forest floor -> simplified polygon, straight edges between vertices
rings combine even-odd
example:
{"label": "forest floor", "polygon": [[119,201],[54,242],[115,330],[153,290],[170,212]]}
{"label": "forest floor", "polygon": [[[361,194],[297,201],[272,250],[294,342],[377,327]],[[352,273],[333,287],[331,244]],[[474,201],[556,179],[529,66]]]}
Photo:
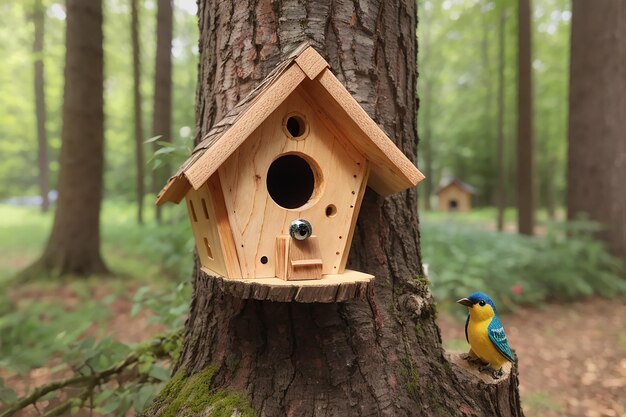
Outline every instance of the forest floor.
{"label": "forest floor", "polygon": [[[585,417],[626,417],[626,300],[592,299],[566,304],[549,304],[536,308],[519,308],[513,313],[502,316],[510,343],[520,359],[520,389],[523,407],[527,417],[554,417],[558,416]],[[107,305],[110,315],[101,325],[103,332],[118,340],[128,343],[146,340],[163,330],[158,326],[149,325],[147,314],[131,315],[133,289],[129,288],[128,296],[116,296],[114,301]],[[67,286],[46,290],[45,294],[30,285],[12,294],[23,302],[29,298],[55,300],[69,310],[76,309],[83,296]],[[5,385],[21,393],[59,377],[51,372],[51,365],[32,369],[22,376],[0,369],[0,377],[4,378]],[[445,348],[450,351],[464,351],[467,347],[464,337],[463,321],[443,312],[438,319]],[[93,298],[95,302],[106,298],[106,291],[101,288],[93,288]],[[95,328],[90,328],[86,334],[95,334]]]}
{"label": "forest floor", "polygon": [[[519,358],[520,388],[523,408],[527,417],[555,417],[559,416],[584,417],[626,417],[626,300],[610,300],[594,298],[567,304],[550,304],[533,308],[519,308],[513,313],[501,317],[505,327],[510,344]],[[468,346],[464,334],[464,322],[444,313],[438,319],[444,344],[449,351],[466,351]]]}

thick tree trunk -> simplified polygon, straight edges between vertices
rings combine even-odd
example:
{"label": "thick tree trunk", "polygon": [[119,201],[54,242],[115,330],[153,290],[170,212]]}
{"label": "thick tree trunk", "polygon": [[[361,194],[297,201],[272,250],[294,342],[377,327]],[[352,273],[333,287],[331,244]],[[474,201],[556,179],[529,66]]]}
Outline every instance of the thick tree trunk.
{"label": "thick tree trunk", "polygon": [[[429,77],[427,73],[421,76],[420,84],[422,87],[420,97],[422,102],[426,104],[423,110],[423,128],[422,147],[425,178],[422,185],[424,198],[422,203],[424,210],[431,211],[431,200],[433,192],[433,157],[432,134],[432,122],[431,111],[433,103],[432,89],[433,77]],[[426,25],[422,39],[422,64],[425,66],[430,63],[431,51],[430,53],[431,24]]]}
{"label": "thick tree trunk", "polygon": [[[261,416],[417,416],[521,416],[515,371],[497,384],[487,384],[445,358],[435,320],[435,308],[420,262],[415,189],[384,200],[368,190],[364,198],[350,256],[350,267],[376,275],[366,301],[330,304],[279,303],[237,299],[220,291],[214,280],[195,269],[193,301],[185,332],[184,345],[177,367],[177,382],[166,388],[147,415],[201,415],[208,407],[224,406],[210,402],[224,397],[224,392],[238,393]],[[197,110],[199,138],[274,67],[281,54],[307,38],[324,55],[337,75],[361,105],[382,126],[409,158],[416,158],[416,36],[416,5],[414,1],[386,2],[359,0],[350,3],[321,0],[303,4],[296,0],[250,2],[206,0],[200,2],[201,61]],[[182,374],[196,389],[193,396],[198,397],[210,390],[217,393],[200,405],[188,402],[190,389],[178,380]],[[198,383],[208,379],[207,387]]]}
{"label": "thick tree trunk", "polygon": [[518,110],[517,165],[517,196],[518,218],[518,230],[520,234],[533,235],[534,224],[533,147],[532,82],[531,53],[531,9],[530,0],[519,0],[518,23],[519,44],[518,61]]}
{"label": "thick tree trunk", "polygon": [[[156,39],[156,49],[153,118],[152,131],[154,136],[162,136],[161,140],[171,142],[172,84],[172,60],[171,55],[173,31],[173,7],[172,0],[158,0]],[[153,171],[152,182],[153,191],[156,195],[160,190],[162,185],[166,182],[169,169],[167,164]],[[161,221],[161,208],[156,207],[156,220]],[[159,145],[155,143],[154,150],[158,150]]]}
{"label": "thick tree trunk", "polygon": [[506,205],[506,190],[505,183],[506,181],[504,144],[505,146],[504,129],[505,103],[505,85],[504,81],[505,59],[505,35],[506,11],[502,10],[500,16],[498,58],[498,93],[497,143],[497,175],[496,196],[497,218],[497,230],[501,232],[504,228],[504,217]]}
{"label": "thick tree trunk", "polygon": [[137,219],[139,224],[143,224],[143,203],[145,191],[144,188],[144,168],[143,145],[144,136],[143,129],[142,104],[141,87],[141,70],[140,49],[138,9],[137,4],[138,0],[131,0],[131,30],[133,63],[133,81],[134,115],[135,149],[136,173],[136,190],[137,212]]}
{"label": "thick tree trunk", "polygon": [[47,143],[46,120],[46,114],[44,82],[44,55],[43,57],[45,18],[45,9],[41,0],[36,0],[34,4],[33,16],[34,30],[33,55],[34,55],[34,83],[36,114],[38,149],[38,178],[40,193],[42,199],[41,208],[43,212],[47,212],[49,207],[49,173]]}
{"label": "thick tree trunk", "polygon": [[590,3],[583,0],[575,0],[573,4],[571,55],[568,169],[568,217],[573,220],[581,213],[588,213],[591,218],[604,224],[606,228],[600,235],[607,243],[612,252],[626,261],[626,194],[623,189],[626,176],[626,142],[624,135],[626,128],[626,119],[624,112],[626,105],[626,3],[607,0]]}
{"label": "thick tree trunk", "polygon": [[103,183],[103,61],[102,6],[101,0],[67,0],[66,58],[61,156],[58,187],[59,197],[51,234],[42,257],[32,268],[42,269],[57,274],[71,274],[84,276],[107,271],[100,254],[100,241],[99,220]]}

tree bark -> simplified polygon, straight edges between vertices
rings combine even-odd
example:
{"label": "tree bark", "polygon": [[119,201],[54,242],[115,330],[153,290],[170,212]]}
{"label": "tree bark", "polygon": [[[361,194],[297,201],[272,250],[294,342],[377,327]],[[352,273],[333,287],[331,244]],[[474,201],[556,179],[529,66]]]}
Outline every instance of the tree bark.
{"label": "tree bark", "polygon": [[533,165],[533,125],[532,102],[532,78],[531,55],[531,7],[530,0],[519,0],[518,23],[518,48],[518,110],[517,165],[517,196],[518,218],[518,230],[520,234],[532,235],[534,227],[534,191],[533,180],[534,176]]}
{"label": "tree bark", "polygon": [[[328,304],[283,303],[236,299],[220,291],[214,280],[194,268],[194,292],[177,371],[193,382],[193,376],[211,370],[210,392],[233,392],[243,397],[259,416],[410,416],[521,416],[515,371],[497,384],[487,384],[445,358],[435,320],[435,308],[420,260],[415,188],[384,200],[368,189],[364,199],[350,255],[349,267],[376,275],[365,301]],[[328,0],[302,3],[296,0],[246,2],[203,0],[199,10],[201,64],[199,78],[197,111],[198,139],[271,70],[285,52],[306,39],[323,54],[347,89],[411,160],[416,156],[416,5],[415,1],[381,2],[370,0],[339,2]],[[171,384],[145,415],[201,415],[208,407],[183,406],[173,414],[173,408],[186,402]]]}
{"label": "tree bark", "polygon": [[599,234],[614,254],[626,261],[626,194],[623,189],[626,176],[626,141],[623,136],[626,129],[626,119],[624,111],[626,107],[626,3],[607,0],[590,3],[580,0],[573,0],[570,82],[568,170],[568,218],[575,219],[580,213],[587,213],[590,218],[605,225],[606,229]]}
{"label": "tree bark", "polygon": [[[162,141],[171,142],[172,84],[172,61],[171,54],[173,31],[173,7],[172,0],[158,0],[157,6],[156,53],[155,67],[153,119],[152,131],[154,136],[160,136]],[[156,195],[166,181],[170,170],[166,164],[153,171],[153,191]],[[156,220],[160,222],[161,218],[161,208],[156,207]],[[154,150],[158,150],[159,145],[155,143]]]}
{"label": "tree bark", "polygon": [[31,267],[61,275],[70,274],[84,276],[96,273],[106,273],[107,269],[101,257],[99,221],[103,184],[103,63],[102,5],[101,0],[67,0],[66,15],[66,55],[62,139],[58,188],[59,196],[52,231],[42,257]]}
{"label": "tree bark", "polygon": [[[431,200],[433,193],[433,157],[432,134],[432,123],[431,110],[433,105],[432,86],[434,81],[432,76],[425,74],[421,76],[422,93],[420,98],[426,105],[423,111],[423,128],[422,147],[424,166],[423,194],[425,198],[422,204],[425,211],[431,211]],[[430,58],[431,54],[430,50],[431,46],[430,41],[432,33],[430,24],[426,26],[422,40],[422,65],[426,66],[431,64]]]}
{"label": "tree bark", "polygon": [[44,56],[45,10],[41,0],[35,0],[32,18],[34,25],[34,40],[33,44],[34,66],[34,83],[36,114],[38,150],[37,154],[38,164],[38,179],[41,198],[41,208],[43,212],[47,212],[49,207],[49,171],[47,145],[46,116],[44,71]]}
{"label": "tree bark", "polygon": [[144,188],[144,167],[143,144],[144,139],[142,109],[141,80],[141,63],[140,54],[139,21],[137,0],[131,0],[131,30],[133,61],[133,81],[134,115],[135,149],[136,173],[136,190],[137,212],[137,219],[139,224],[143,224],[143,203],[145,191]]}
{"label": "tree bark", "polygon": [[505,184],[506,180],[505,163],[505,155],[504,148],[505,144],[504,131],[505,103],[505,85],[504,81],[505,61],[505,37],[506,11],[502,10],[500,15],[499,36],[498,45],[499,43],[498,62],[498,93],[497,144],[497,177],[496,196],[497,218],[497,231],[503,231],[504,227],[504,217],[506,206],[506,189]]}

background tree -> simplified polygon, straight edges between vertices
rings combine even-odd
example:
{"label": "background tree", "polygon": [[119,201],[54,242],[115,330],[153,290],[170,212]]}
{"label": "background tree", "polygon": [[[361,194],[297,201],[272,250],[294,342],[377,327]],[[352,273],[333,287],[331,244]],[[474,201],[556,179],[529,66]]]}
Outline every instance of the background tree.
{"label": "background tree", "polygon": [[591,4],[583,0],[574,0],[572,12],[571,63],[570,79],[568,175],[568,218],[573,219],[581,213],[588,213],[591,218],[604,224],[606,228],[600,235],[616,255],[626,260],[626,194],[623,189],[626,176],[626,142],[624,135],[626,124],[624,113],[626,106],[626,33],[624,29],[626,22],[626,3],[606,0]]}
{"label": "background tree", "polygon": [[41,198],[41,207],[43,212],[47,212],[49,205],[49,179],[48,156],[47,148],[48,144],[46,126],[46,115],[44,71],[44,61],[43,57],[44,51],[45,17],[45,8],[42,3],[42,0],[34,0],[32,19],[34,26],[33,54],[34,58],[34,83],[35,99],[37,134],[38,181]]}
{"label": "background tree", "polygon": [[145,191],[144,190],[144,168],[143,145],[144,138],[143,127],[142,106],[141,83],[141,54],[139,29],[138,0],[131,0],[131,31],[133,62],[133,90],[134,112],[135,153],[136,171],[136,190],[137,212],[137,219],[139,224],[143,224],[143,203]]}
{"label": "background tree", "polygon": [[517,196],[518,218],[518,230],[520,234],[532,235],[534,227],[534,197],[533,142],[533,108],[531,52],[532,47],[531,32],[531,7],[530,0],[519,0],[518,21],[518,120],[517,143]]}
{"label": "background tree", "polygon": [[505,159],[505,139],[504,134],[505,102],[505,36],[506,10],[502,9],[500,13],[500,18],[498,44],[498,69],[497,104],[498,108],[497,119],[497,150],[496,154],[497,166],[496,203],[497,211],[497,230],[502,231],[504,228],[504,214],[506,206],[506,182]]}
{"label": "background tree", "polygon": [[58,190],[59,196],[52,231],[42,257],[32,267],[59,274],[89,275],[96,273],[106,273],[107,269],[100,255],[100,239],[99,218],[103,185],[103,65],[102,0],[67,0],[67,12],[65,82],[63,106],[63,121]]}
{"label": "background tree", "polygon": [[[173,9],[172,0],[158,0],[157,6],[156,51],[154,86],[153,119],[152,131],[154,136],[162,136],[161,140],[171,142],[172,92],[172,59],[171,54],[173,30]],[[153,171],[153,192],[157,194],[166,179],[170,169],[165,165]],[[161,220],[161,209],[157,206],[156,211],[157,222]],[[159,146],[155,144],[155,152]]]}
{"label": "background tree", "polygon": [[[372,273],[377,277],[366,302],[327,304],[278,303],[236,299],[224,293],[195,265],[193,298],[174,387],[166,388],[147,416],[171,415],[174,400],[180,415],[201,415],[210,402],[201,407],[187,406],[185,393],[195,392],[190,386],[209,383],[210,389],[242,392],[259,415],[313,415],[322,410],[333,415],[437,415],[464,416],[468,414],[520,416],[516,373],[494,385],[484,385],[444,359],[434,308],[420,262],[415,189],[385,200],[368,191],[365,196],[350,257],[351,267]],[[416,153],[415,87],[416,75],[416,5],[414,1],[382,2],[371,0],[343,3],[324,1],[307,2],[304,8],[298,0],[284,0],[277,4],[258,2],[254,9],[236,0],[217,2],[206,0],[199,2],[201,63],[197,106],[198,140],[279,62],[281,54],[308,38],[325,56],[341,81],[411,159]],[[190,378],[203,371],[211,379]]]}

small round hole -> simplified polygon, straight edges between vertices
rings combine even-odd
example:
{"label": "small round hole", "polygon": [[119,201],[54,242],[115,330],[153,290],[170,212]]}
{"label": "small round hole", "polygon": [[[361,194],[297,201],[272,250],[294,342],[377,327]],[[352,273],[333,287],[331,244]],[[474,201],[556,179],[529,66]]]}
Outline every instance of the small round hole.
{"label": "small round hole", "polygon": [[263,264],[267,264],[268,262],[268,258],[267,256],[263,256],[260,258],[260,262]]}
{"label": "small round hole", "polygon": [[291,138],[297,140],[302,140],[307,136],[308,132],[308,126],[306,120],[304,116],[298,113],[290,113],[284,121],[284,129],[286,134]]}
{"label": "small round hole", "polygon": [[334,217],[337,213],[337,209],[335,205],[331,204],[327,206],[325,210],[325,213],[327,217]]}

